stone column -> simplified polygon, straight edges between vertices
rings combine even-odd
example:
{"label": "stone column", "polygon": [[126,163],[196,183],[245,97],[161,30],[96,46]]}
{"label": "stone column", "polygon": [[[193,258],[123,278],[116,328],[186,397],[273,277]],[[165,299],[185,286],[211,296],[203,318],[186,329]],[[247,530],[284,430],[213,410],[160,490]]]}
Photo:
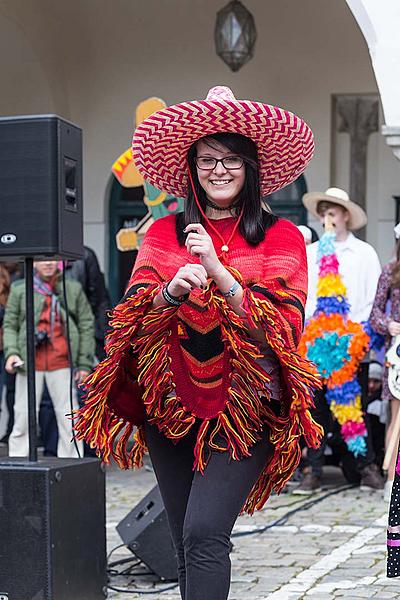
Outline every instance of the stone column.
{"label": "stone column", "polygon": [[[343,132],[347,132],[350,136],[350,178],[348,191],[350,198],[362,206],[366,211],[366,184],[367,156],[368,138],[371,133],[378,131],[378,98],[374,97],[367,97],[352,95],[336,96],[336,110],[339,118],[338,131]],[[359,231],[358,236],[365,238],[365,228]]]}

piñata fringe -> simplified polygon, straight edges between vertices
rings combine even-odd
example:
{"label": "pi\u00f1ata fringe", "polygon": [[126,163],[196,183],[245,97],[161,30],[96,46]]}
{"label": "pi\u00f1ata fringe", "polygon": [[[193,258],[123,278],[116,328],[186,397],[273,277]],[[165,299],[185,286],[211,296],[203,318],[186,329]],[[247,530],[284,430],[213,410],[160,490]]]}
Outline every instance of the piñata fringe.
{"label": "pi\u00f1ata fringe", "polygon": [[314,361],[327,387],[326,399],[330,404],[331,413],[340,425],[342,436],[350,451],[356,456],[365,455],[367,451],[366,441],[367,431],[363,418],[360,398],[361,390],[356,378],[359,365],[369,348],[370,338],[362,324],[353,322],[348,318],[350,309],[346,296],[346,290],[339,271],[339,264],[335,251],[335,234],[329,225],[318,244],[319,278],[317,288],[317,308],[313,316],[308,322],[299,346],[300,353]]}

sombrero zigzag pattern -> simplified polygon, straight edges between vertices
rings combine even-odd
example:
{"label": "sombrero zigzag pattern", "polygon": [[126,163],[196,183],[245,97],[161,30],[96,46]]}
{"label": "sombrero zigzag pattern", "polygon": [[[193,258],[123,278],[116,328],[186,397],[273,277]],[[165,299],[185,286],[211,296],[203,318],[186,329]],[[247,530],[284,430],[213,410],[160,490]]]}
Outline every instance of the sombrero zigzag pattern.
{"label": "sombrero zigzag pattern", "polygon": [[141,123],[134,133],[132,145],[132,155],[137,168],[145,178],[158,188],[177,196],[183,197],[187,196],[187,173],[186,156],[191,145],[201,137],[218,132],[228,132],[239,133],[254,140],[258,148],[261,190],[263,195],[269,194],[287,185],[298,177],[304,170],[312,157],[314,149],[313,135],[311,129],[301,118],[286,110],[266,104],[244,100],[236,100],[229,88],[220,86],[210,90],[206,100],[181,103],[156,112]]}

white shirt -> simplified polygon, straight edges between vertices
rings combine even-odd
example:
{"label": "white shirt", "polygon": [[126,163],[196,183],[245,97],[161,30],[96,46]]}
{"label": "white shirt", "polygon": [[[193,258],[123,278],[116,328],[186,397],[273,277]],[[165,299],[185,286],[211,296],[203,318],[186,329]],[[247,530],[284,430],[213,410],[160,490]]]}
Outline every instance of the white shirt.
{"label": "white shirt", "polygon": [[[368,320],[374,300],[378,281],[381,271],[380,261],[374,248],[369,244],[357,238],[350,232],[346,240],[334,242],[336,254],[339,262],[339,272],[347,289],[347,299],[350,304],[350,311],[349,316],[352,321],[359,322]],[[306,305],[306,320],[312,316],[316,308],[317,300],[316,296],[318,277],[318,270],[317,255],[318,241],[307,247],[308,271],[309,278],[308,283],[308,297]]]}

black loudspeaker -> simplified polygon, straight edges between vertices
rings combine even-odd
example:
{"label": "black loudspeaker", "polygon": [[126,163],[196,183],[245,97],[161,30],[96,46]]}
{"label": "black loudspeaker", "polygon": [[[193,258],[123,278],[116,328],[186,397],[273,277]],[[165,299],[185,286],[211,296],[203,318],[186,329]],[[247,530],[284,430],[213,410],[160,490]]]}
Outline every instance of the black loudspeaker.
{"label": "black loudspeaker", "polygon": [[80,128],[54,115],[0,117],[0,257],[18,258],[29,256],[40,258],[50,257],[72,259],[81,258],[83,254],[82,170],[82,133]]}
{"label": "black loudspeaker", "polygon": [[22,462],[20,458],[5,458],[0,461],[0,599],[7,600],[103,600],[107,596],[105,517],[105,476],[98,459],[70,459],[50,458],[42,459],[38,462]]}
{"label": "black loudspeaker", "polygon": [[162,579],[173,581],[177,580],[177,564],[175,551],[170,534],[165,510],[158,486],[155,486],[136,506],[117,526],[117,530],[122,540],[133,553],[157,575]]}

